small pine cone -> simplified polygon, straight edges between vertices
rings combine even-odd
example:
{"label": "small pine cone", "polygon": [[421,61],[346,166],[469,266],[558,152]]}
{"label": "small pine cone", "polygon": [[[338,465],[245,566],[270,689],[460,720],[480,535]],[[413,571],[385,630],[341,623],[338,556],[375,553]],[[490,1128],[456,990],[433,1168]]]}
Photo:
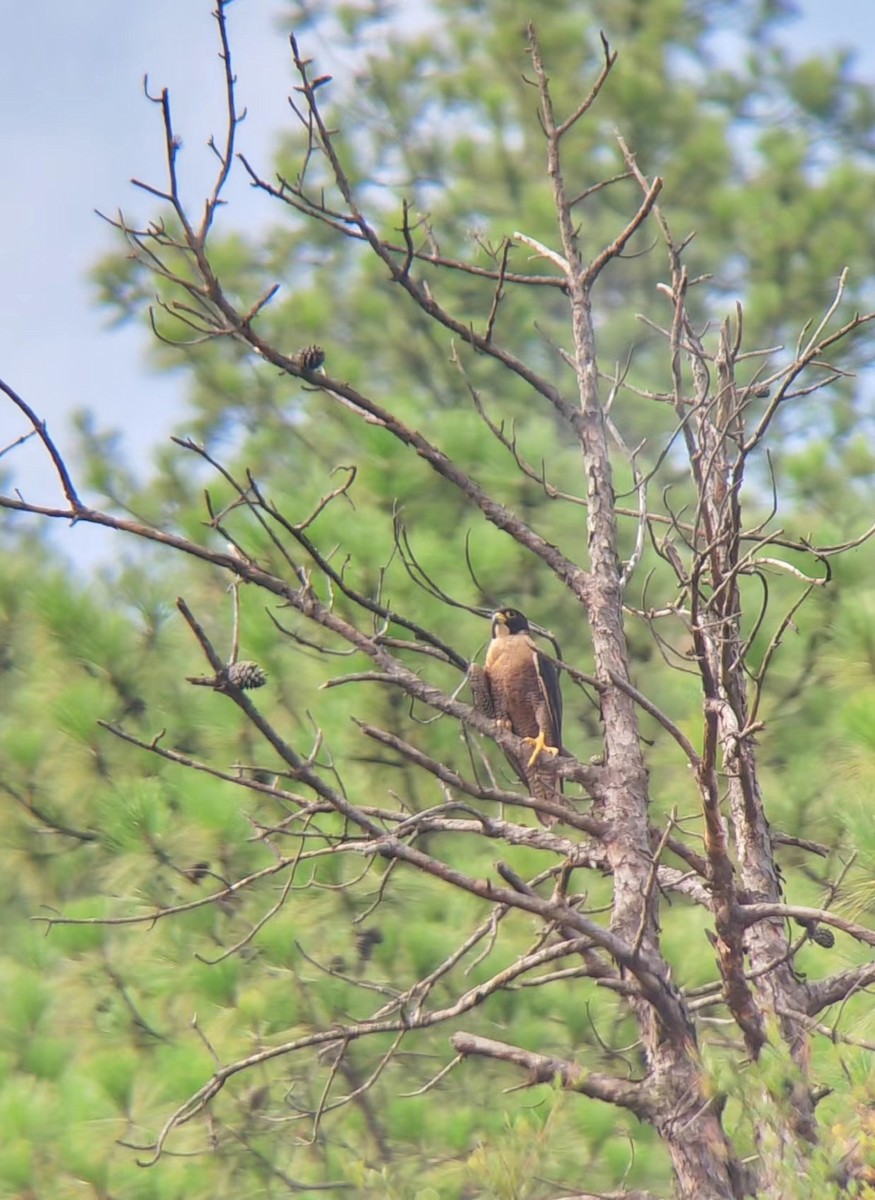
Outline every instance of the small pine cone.
{"label": "small pine cone", "polygon": [[242,690],[258,688],[264,686],[267,680],[266,672],[254,661],[240,661],[230,665],[227,669],[227,679],[233,686]]}
{"label": "small pine cone", "polygon": [[325,353],[323,348],[319,345],[313,344],[303,349],[297,356],[299,364],[304,370],[313,371],[317,370],[322,367],[325,361]]}
{"label": "small pine cone", "polygon": [[800,918],[796,918],[796,923],[805,929],[811,939],[817,944],[824,948],[829,949],[833,947],[835,943],[835,937],[833,931],[827,926],[822,925],[814,920]]}
{"label": "small pine cone", "polygon": [[380,929],[376,927],[367,929],[356,932],[355,939],[356,949],[362,962],[366,962],[370,960],[372,956],[374,947],[382,943],[383,939],[383,935]]}
{"label": "small pine cone", "polygon": [[269,1086],[265,1085],[253,1089],[246,1098],[246,1102],[250,1113],[262,1111],[267,1105],[270,1098],[270,1090]]}
{"label": "small pine cone", "polygon": [[832,948],[835,944],[835,937],[833,932],[829,927],[821,925],[816,925],[810,932],[811,938],[820,946],[827,949]]}

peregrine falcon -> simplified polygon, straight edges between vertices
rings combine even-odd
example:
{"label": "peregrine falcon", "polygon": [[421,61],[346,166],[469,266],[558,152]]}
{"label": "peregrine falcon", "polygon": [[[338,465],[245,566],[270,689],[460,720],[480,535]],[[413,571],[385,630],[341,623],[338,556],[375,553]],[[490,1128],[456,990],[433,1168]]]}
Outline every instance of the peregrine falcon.
{"label": "peregrine falcon", "polygon": [[[562,791],[562,780],[556,780],[552,772],[539,769],[538,762],[543,754],[555,755],[561,752],[562,702],[557,671],[549,657],[540,651],[533,639],[527,618],[515,608],[501,608],[492,617],[492,639],[487,650],[484,669],[471,670],[471,683],[475,706],[533,746],[531,756],[527,759],[507,754],[512,766],[535,800],[557,801]],[[558,818],[537,810],[542,825],[553,826]]]}

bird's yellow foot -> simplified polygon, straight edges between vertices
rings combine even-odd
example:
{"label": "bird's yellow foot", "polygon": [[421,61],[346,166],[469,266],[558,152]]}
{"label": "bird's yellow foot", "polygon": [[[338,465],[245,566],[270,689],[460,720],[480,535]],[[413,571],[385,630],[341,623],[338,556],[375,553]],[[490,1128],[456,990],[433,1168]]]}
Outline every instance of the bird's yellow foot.
{"label": "bird's yellow foot", "polygon": [[526,767],[530,768],[535,765],[542,753],[546,753],[552,756],[558,755],[559,751],[557,747],[547,745],[543,731],[539,731],[537,738],[526,737],[522,740],[533,746],[533,750]]}

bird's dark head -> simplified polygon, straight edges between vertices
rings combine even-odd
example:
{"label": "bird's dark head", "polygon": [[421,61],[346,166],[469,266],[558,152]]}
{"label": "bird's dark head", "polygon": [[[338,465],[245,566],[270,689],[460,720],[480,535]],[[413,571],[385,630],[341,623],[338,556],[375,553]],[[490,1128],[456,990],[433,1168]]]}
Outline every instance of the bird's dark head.
{"label": "bird's dark head", "polygon": [[493,615],[492,622],[492,634],[493,638],[529,632],[530,628],[527,618],[517,609],[508,607],[497,610]]}

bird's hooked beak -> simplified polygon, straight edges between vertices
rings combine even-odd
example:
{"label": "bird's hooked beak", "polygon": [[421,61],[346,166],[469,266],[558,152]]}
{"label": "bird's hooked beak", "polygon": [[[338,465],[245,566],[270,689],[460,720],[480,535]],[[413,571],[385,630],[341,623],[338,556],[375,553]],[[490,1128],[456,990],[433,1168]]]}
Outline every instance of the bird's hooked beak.
{"label": "bird's hooked beak", "polygon": [[507,614],[502,610],[498,610],[492,614],[492,638],[507,636],[509,632]]}

